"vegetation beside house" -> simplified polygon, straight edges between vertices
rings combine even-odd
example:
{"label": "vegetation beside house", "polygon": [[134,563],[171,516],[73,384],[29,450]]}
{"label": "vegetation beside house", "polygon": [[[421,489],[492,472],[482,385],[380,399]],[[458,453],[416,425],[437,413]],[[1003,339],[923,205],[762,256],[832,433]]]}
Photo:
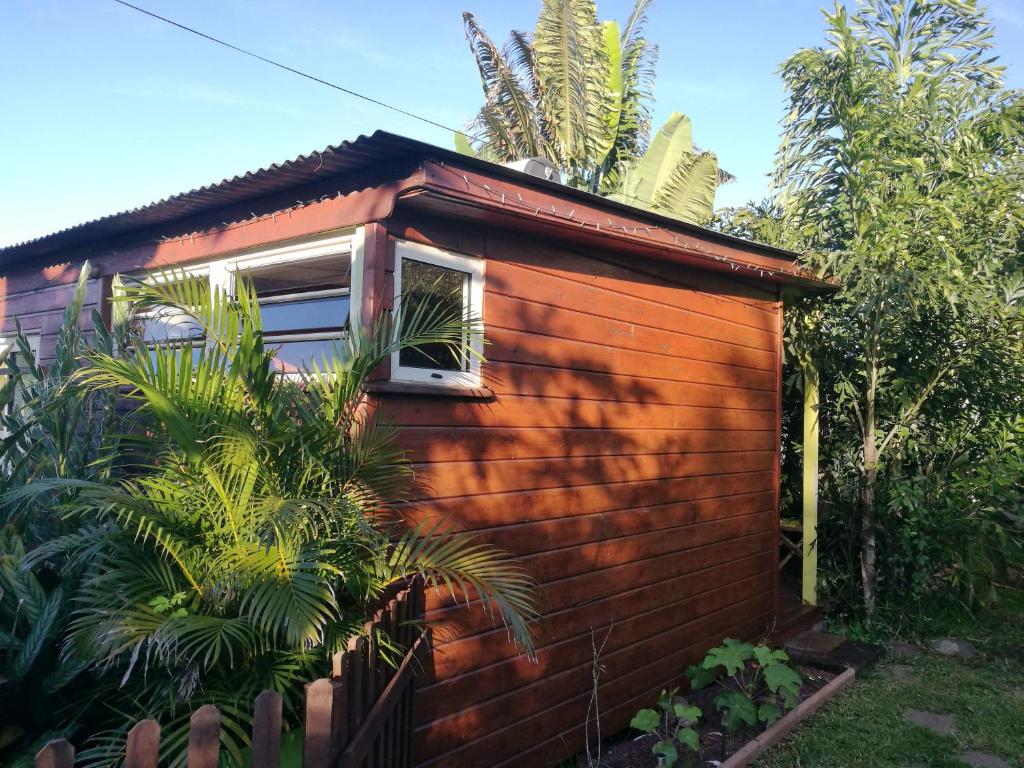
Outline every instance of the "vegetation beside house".
{"label": "vegetation beside house", "polygon": [[120,286],[109,332],[97,317],[95,341],[86,341],[78,323],[90,270],[85,266],[63,326],[55,364],[42,371],[23,338],[3,396],[21,400],[5,412],[2,460],[11,470],[5,478],[1,609],[14,631],[3,638],[5,760],[28,760],[49,739],[60,735],[86,742],[79,759],[93,765],[117,762],[128,728],[146,716],[162,724],[165,757],[175,763],[183,761],[190,715],[208,702],[221,710],[223,752],[240,765],[251,722],[251,703],[263,689],[282,694],[286,727],[302,727],[302,684],[321,676],[331,657],[358,634],[389,585],[416,576],[467,598],[471,593],[500,614],[527,652],[532,652],[530,622],[537,612],[533,582],[521,567],[499,550],[435,525],[402,530],[382,514],[409,489],[411,470],[388,425],[369,418],[362,400],[367,375],[399,349],[461,351],[474,322],[443,303],[421,302],[391,322],[349,333],[309,368],[283,375],[264,337],[257,293],[240,280],[233,297],[185,273],[165,273],[154,280]]}
{"label": "vegetation beside house", "polygon": [[[1003,88],[1003,69],[990,55],[994,25],[974,3],[917,1],[899,4],[870,0],[851,12],[840,6],[826,13],[827,44],[797,52],[781,66],[788,95],[788,112],[776,166],[777,196],[763,204],[728,213],[721,223],[727,231],[804,250],[816,270],[837,276],[843,288],[832,301],[794,308],[789,317],[789,382],[798,385],[801,367],[815,361],[821,378],[822,462],[820,488],[823,512],[817,538],[826,601],[835,613],[897,628],[936,590],[973,605],[990,603],[1024,557],[1024,393],[1019,384],[1024,376],[1024,93]],[[784,495],[790,508],[796,503],[797,453],[789,450]],[[790,408],[785,417],[790,435],[800,429],[800,413]]]}

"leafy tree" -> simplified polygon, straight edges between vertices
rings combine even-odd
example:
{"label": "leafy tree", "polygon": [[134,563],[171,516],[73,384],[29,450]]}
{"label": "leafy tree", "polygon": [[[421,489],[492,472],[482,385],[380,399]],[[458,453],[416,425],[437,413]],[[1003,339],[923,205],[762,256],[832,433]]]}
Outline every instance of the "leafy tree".
{"label": "leafy tree", "polygon": [[486,101],[469,129],[479,140],[474,144],[464,135],[456,134],[456,145],[461,151],[501,163],[542,156],[560,168],[567,184],[693,221],[705,221],[710,217],[716,185],[732,177],[719,171],[715,155],[692,146],[690,119],[675,112],[648,149],[656,49],[642,35],[650,0],[637,0],[626,24],[598,20],[595,0],[544,0],[533,37],[514,30],[502,49],[489,38],[472,12],[463,14],[467,37],[479,69]]}
{"label": "leafy tree", "polygon": [[[847,490],[856,497],[858,555],[863,604],[870,614],[878,601],[879,531],[886,521],[879,494],[915,460],[920,467],[922,430],[970,417],[987,420],[994,404],[1008,413],[1020,405],[1020,395],[1007,392],[1005,376],[1016,369],[1022,351],[1020,238],[1024,219],[1021,166],[1024,102],[1021,93],[1002,90],[1002,70],[990,55],[993,27],[974,3],[958,0],[911,0],[901,3],[867,0],[852,15],[839,3],[827,16],[829,45],[796,52],[780,70],[790,101],[775,175],[788,238],[807,246],[812,264],[841,281],[842,291],[832,304],[816,309],[795,340],[804,351],[813,348],[831,377],[828,399],[838,412],[830,428],[839,434],[856,433],[857,449],[833,451],[831,471],[838,487],[849,467],[857,474]],[[885,499],[898,512],[899,504],[890,493]]]}
{"label": "leafy tree", "polygon": [[175,273],[163,280],[126,287],[119,301],[134,313],[173,306],[192,321],[197,337],[148,349],[138,338],[129,356],[116,355],[101,346],[85,350],[85,365],[73,379],[86,393],[121,393],[134,405],[133,429],[122,438],[134,446],[130,461],[112,476],[42,479],[7,496],[11,504],[37,504],[57,493],[69,495],[57,509],[68,531],[36,547],[25,559],[32,564],[58,560],[82,573],[64,652],[89,661],[113,726],[83,755],[101,763],[115,759],[127,728],[140,716],[158,719],[174,763],[182,765],[188,718],[202,703],[220,706],[224,752],[241,763],[252,699],[263,689],[275,689],[285,697],[286,722],[301,726],[302,683],[322,675],[329,656],[360,631],[377,599],[389,586],[415,575],[498,613],[529,653],[533,647],[528,624],[537,614],[534,582],[506,553],[440,527],[402,529],[387,506],[402,498],[413,476],[391,428],[368,412],[363,394],[367,375],[398,348],[442,345],[459,350],[476,325],[424,303],[394,324],[352,332],[312,369],[290,379],[275,371],[273,351],[264,345],[256,293],[243,283],[234,299],[202,280]]}
{"label": "leafy tree", "polygon": [[786,226],[781,207],[775,199],[769,197],[757,202],[752,201],[743,206],[720,209],[716,212],[710,226],[727,234],[756,242],[783,248],[799,250],[803,247],[802,243],[792,237]]}

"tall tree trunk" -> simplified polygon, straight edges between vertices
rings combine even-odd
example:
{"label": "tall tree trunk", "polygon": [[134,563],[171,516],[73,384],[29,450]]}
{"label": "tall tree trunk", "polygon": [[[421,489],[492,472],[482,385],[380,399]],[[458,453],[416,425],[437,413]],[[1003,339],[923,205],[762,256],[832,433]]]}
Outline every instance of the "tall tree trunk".
{"label": "tall tree trunk", "polygon": [[861,566],[862,592],[866,611],[869,617],[873,614],[876,605],[877,587],[877,550],[876,531],[877,523],[876,490],[878,459],[878,448],[876,440],[875,407],[875,399],[877,379],[877,369],[872,365],[868,367],[868,387],[866,391],[863,430],[863,451],[858,504],[861,514]]}
{"label": "tall tree trunk", "polygon": [[[861,571],[863,598],[866,610],[869,616],[873,614],[876,602],[877,582],[877,565],[876,560],[877,550],[876,533],[877,517],[875,495],[877,472],[877,463],[866,464],[861,473],[859,503],[861,510]],[[865,441],[865,459],[868,454],[868,445]]]}

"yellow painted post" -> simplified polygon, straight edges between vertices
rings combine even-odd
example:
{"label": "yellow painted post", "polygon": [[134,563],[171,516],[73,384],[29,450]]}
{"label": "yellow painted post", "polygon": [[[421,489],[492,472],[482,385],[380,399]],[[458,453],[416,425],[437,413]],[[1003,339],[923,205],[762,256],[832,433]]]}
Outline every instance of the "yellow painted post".
{"label": "yellow painted post", "polygon": [[802,599],[805,604],[817,605],[817,530],[818,512],[819,410],[819,386],[818,373],[812,361],[808,359],[803,366],[804,399],[803,426],[802,522],[803,526],[802,545]]}

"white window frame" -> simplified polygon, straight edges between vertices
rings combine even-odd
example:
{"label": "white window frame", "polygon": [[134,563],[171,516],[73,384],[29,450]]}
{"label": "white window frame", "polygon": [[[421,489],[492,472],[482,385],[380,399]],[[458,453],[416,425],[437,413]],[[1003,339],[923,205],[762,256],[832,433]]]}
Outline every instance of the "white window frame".
{"label": "white window frame", "polygon": [[[353,255],[353,240],[354,232],[347,232],[342,235],[338,235],[301,242],[295,242],[241,254],[212,263],[222,267],[226,276],[226,286],[233,291],[235,277],[240,270],[286,263],[344,254]],[[353,276],[355,269],[355,265],[353,260]]]}
{"label": "white window frame", "polygon": [[[351,280],[349,292],[349,314],[347,318],[340,318],[339,326],[353,328],[358,320],[357,298],[361,295],[363,261],[362,256],[363,228],[359,227],[326,236],[316,236],[279,245],[246,250],[213,261],[181,267],[170,266],[164,271],[148,271],[134,277],[155,284],[166,281],[171,271],[192,276],[207,276],[212,290],[219,288],[231,296],[235,295],[236,281],[240,272],[252,268],[338,256],[349,255],[351,263]],[[274,342],[329,339],[339,337],[333,332],[294,333],[282,331],[268,334]],[[298,376],[290,373],[284,376]]]}
{"label": "white window frame", "polygon": [[[407,259],[463,273],[469,276],[469,288],[464,297],[464,316],[482,321],[484,289],[484,259],[460,254],[404,240],[395,240],[394,300],[395,309],[399,311],[402,292],[402,260]],[[483,341],[481,333],[473,333],[469,341],[468,370],[460,371],[445,371],[400,365],[400,351],[393,352],[391,359],[391,380],[396,382],[477,388],[482,385],[481,368]]]}

